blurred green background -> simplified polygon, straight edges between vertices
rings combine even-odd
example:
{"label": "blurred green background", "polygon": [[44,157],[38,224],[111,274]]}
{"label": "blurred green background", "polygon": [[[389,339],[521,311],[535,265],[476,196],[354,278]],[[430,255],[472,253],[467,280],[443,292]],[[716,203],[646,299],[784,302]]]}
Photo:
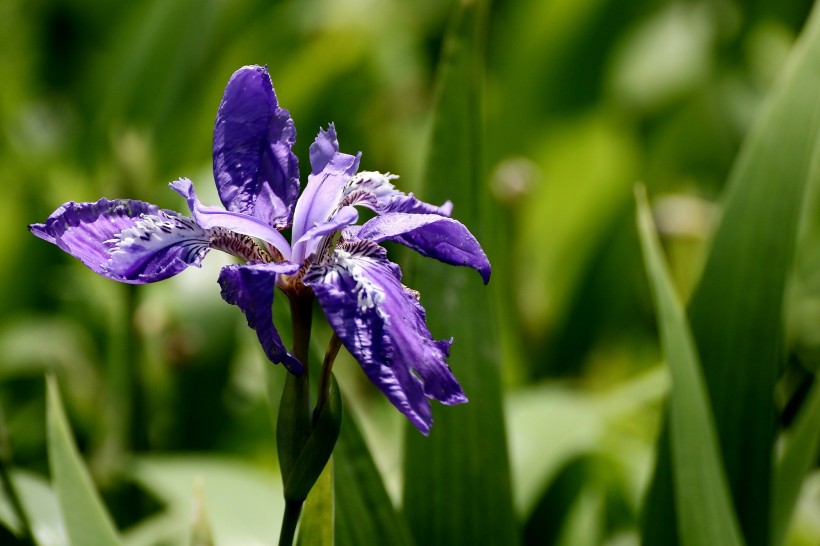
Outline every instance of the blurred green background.
{"label": "blurred green background", "polygon": [[[217,203],[209,157],[215,112],[230,73],[244,64],[267,64],[280,102],[293,116],[304,177],[308,146],[319,128],[335,121],[343,151],[363,151],[362,168],[399,173],[401,190],[427,192],[421,185],[442,42],[454,4],[434,1],[322,0],[275,2],[256,0],[145,0],[121,3],[91,0],[0,1],[0,402],[16,465],[47,476],[43,371],[55,370],[78,442],[120,528],[134,545],[170,540],[189,516],[195,474],[203,477],[217,543],[242,544],[243,533],[275,536],[278,525],[266,520],[281,502],[265,388],[264,357],[240,313],[220,299],[216,276],[228,259],[213,252],[202,267],[156,285],[131,288],[97,277],[67,255],[28,234],[25,225],[42,221],[63,202],[129,197],[185,211],[167,183],[183,176],[192,178],[204,202]],[[706,245],[720,212],[719,196],[744,136],[808,16],[810,1],[500,0],[489,6],[484,87],[483,189],[500,212],[469,228],[479,234],[495,270],[486,295],[494,301],[514,503],[525,544],[638,544],[639,504],[650,476],[668,376],[661,368],[655,321],[634,225],[633,185],[645,182],[679,293],[685,300],[699,276]],[[404,421],[369,383],[349,355],[342,354],[336,372],[395,503],[401,502]],[[820,300],[813,252],[802,252],[790,293],[787,334],[793,367],[778,391],[782,420],[790,420],[789,405],[820,359]],[[820,472],[808,478],[789,540],[792,545],[820,543]],[[477,196],[438,189],[455,203],[454,217]],[[257,498],[257,512],[232,510],[228,498]],[[286,304],[276,301],[277,326],[289,339]],[[421,295],[430,317],[447,302],[428,301]],[[326,331],[317,319],[317,349],[321,351]],[[183,520],[158,518],[169,505]],[[433,328],[438,339],[452,334]]]}

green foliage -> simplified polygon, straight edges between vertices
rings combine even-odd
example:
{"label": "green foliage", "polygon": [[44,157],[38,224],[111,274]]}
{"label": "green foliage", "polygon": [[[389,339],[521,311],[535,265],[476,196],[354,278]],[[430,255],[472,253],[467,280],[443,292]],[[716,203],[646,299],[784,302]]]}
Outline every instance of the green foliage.
{"label": "green foliage", "polygon": [[[817,110],[817,98],[811,90],[820,86],[818,75],[810,68],[820,61],[820,16],[816,10],[740,153],[730,176],[723,216],[701,278],[690,303],[691,323],[715,413],[715,424],[720,436],[727,474],[748,544],[767,544],[770,539],[770,523],[773,445],[776,432],[774,400],[776,382],[783,365],[784,298],[792,264],[802,201],[808,181],[816,177],[820,125],[817,118],[804,112]],[[652,498],[662,506],[672,506],[668,499]],[[655,480],[669,480],[668,473],[658,473]],[[655,524],[669,525],[667,516]],[[763,261],[765,265],[756,268],[748,265]],[[672,462],[673,473],[679,463]]]}
{"label": "green foliage", "polygon": [[403,516],[396,511],[387,493],[379,470],[375,465],[371,454],[354,418],[347,411],[344,416],[340,437],[334,452],[334,488],[336,517],[335,524],[336,543],[340,545],[354,546],[358,544],[389,544],[399,546],[409,546],[414,543]]}
{"label": "green foliage", "polygon": [[[517,542],[501,403],[498,338],[494,331],[493,311],[490,294],[473,271],[446,271],[436,263],[418,263],[410,284],[422,293],[422,303],[439,302],[436,313],[428,313],[428,323],[433,332],[448,330],[458,341],[451,350],[449,362],[471,401],[466,407],[434,408],[435,426],[428,439],[409,429],[406,438],[403,503],[409,525],[417,543],[435,545],[463,542],[470,544],[513,544]],[[481,190],[481,108],[482,54],[487,8],[482,1],[461,3],[446,39],[438,83],[438,93],[423,190],[432,202],[443,202],[450,194],[471,195],[457,215],[485,244],[483,222],[491,214]],[[488,318],[480,322],[469,322],[460,319],[467,316]]]}
{"label": "green foliage", "polygon": [[661,341],[667,363],[671,370],[672,384],[669,402],[669,436],[675,493],[674,506],[677,517],[680,542],[687,546],[703,546],[711,544],[740,545],[744,544],[731,499],[719,447],[715,420],[693,338],[681,304],[678,300],[665,263],[643,186],[637,189],[637,220],[644,256],[657,311]]}
{"label": "green foliage", "polygon": [[[206,203],[219,201],[210,184],[210,151],[214,114],[228,76],[242,64],[268,64],[280,101],[294,116],[304,184],[308,146],[320,127],[334,120],[344,151],[362,150],[362,168],[400,173],[399,187],[433,203],[454,202],[454,216],[478,236],[494,268],[486,288],[476,274],[389,249],[405,271],[404,283],[419,291],[435,339],[454,339],[449,363],[471,401],[464,406],[434,406],[435,425],[427,439],[406,424],[343,350],[334,368],[346,405],[332,463],[314,493],[335,516],[303,514],[302,544],[333,532],[334,544],[723,544],[816,545],[820,539],[818,491],[820,328],[820,196],[817,165],[818,19],[807,0],[747,3],[545,0],[421,2],[143,0],[127,3],[5,0],[0,6],[0,146],[0,403],[7,420],[9,476],[40,545],[108,542],[135,545],[275,543],[286,506],[277,464],[292,472],[300,451],[276,453],[276,435],[307,442],[276,408],[287,381],[283,368],[268,365],[242,315],[221,300],[215,278],[225,259],[212,252],[202,267],[153,286],[125,287],[100,278],[24,230],[67,200],[130,197],[181,210],[184,205],[164,183],[190,175]],[[6,489],[0,491],[0,543],[21,537],[21,524]],[[313,318],[313,362],[320,362],[329,329],[317,312]],[[646,184],[649,206],[639,208],[645,229],[635,230],[632,189],[637,180]],[[273,316],[283,340],[292,341],[287,300],[277,297]],[[70,429],[56,402],[56,387],[43,388],[43,373],[58,376]],[[297,392],[301,424],[308,423],[312,391]],[[652,213],[666,263],[648,225]]]}
{"label": "green foliage", "polygon": [[74,443],[63,409],[56,380],[51,376],[47,379],[48,403],[48,442],[49,464],[52,476],[54,489],[62,512],[69,544],[76,546],[88,544],[113,545],[121,544],[117,532],[96,491]]}

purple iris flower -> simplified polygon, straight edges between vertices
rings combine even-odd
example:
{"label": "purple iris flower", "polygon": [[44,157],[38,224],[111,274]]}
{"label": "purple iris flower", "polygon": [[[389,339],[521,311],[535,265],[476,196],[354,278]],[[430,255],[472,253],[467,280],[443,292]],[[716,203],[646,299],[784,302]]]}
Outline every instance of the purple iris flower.
{"label": "purple iris flower", "polygon": [[[452,203],[434,207],[394,188],[395,175],[359,170],[360,157],[340,152],[334,125],[320,131],[310,149],[311,174],[300,198],[298,160],[291,150],[297,134],[288,111],[280,108],[266,67],[248,66],[235,71],[228,83],[216,117],[213,148],[214,178],[223,207],[202,205],[189,179],[180,179],[169,186],[187,200],[191,217],[141,201],[101,199],[93,203],[67,202],[42,223],[29,226],[31,232],[75,257],[99,275],[125,283],[143,284],[162,280],[200,263],[211,248],[221,250],[240,258],[244,263],[225,266],[218,277],[223,299],[241,309],[269,359],[300,375],[303,364],[286,350],[271,318],[275,286],[290,296],[312,291],[340,340],[361,365],[367,376],[420,431],[427,435],[432,424],[429,397],[451,405],[468,401],[446,363],[452,340],[433,340],[417,293],[403,285],[400,268],[390,261],[379,243],[391,240],[449,264],[473,267],[487,283],[491,269],[481,246],[464,225],[450,218]],[[371,209],[377,215],[359,226],[357,206]],[[290,228],[292,245],[279,231]]]}

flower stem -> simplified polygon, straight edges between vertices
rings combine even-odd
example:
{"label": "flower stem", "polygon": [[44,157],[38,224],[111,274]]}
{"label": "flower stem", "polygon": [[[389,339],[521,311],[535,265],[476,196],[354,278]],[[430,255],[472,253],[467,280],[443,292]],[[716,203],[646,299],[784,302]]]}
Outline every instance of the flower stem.
{"label": "flower stem", "polygon": [[285,511],[283,517],[281,531],[280,530],[279,546],[292,546],[294,539],[297,525],[302,510],[303,502],[299,501],[286,501]]}
{"label": "flower stem", "polygon": [[291,316],[293,328],[293,341],[292,354],[303,364],[306,372],[308,368],[308,359],[312,320],[313,295],[309,293],[291,296],[289,300],[290,304]]}
{"label": "flower stem", "polygon": [[[293,467],[312,431],[312,425],[310,409],[309,366],[308,362],[312,317],[313,294],[298,294],[290,297],[291,316],[293,328],[293,344],[292,353],[302,364],[305,370],[299,375],[287,374],[286,380],[280,403],[277,424],[277,448],[283,481],[286,489]],[[290,499],[286,498],[286,508],[282,523],[279,546],[291,546],[302,507],[303,500]]]}

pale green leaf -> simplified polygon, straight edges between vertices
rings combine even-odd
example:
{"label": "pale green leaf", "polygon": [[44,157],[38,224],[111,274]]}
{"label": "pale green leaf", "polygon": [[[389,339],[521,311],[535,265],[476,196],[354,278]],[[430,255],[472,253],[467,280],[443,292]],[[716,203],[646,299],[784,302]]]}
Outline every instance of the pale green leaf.
{"label": "pale green leaf", "polygon": [[116,529],[95,488],[90,476],[74,443],[61,403],[57,382],[53,376],[49,376],[47,380],[48,401],[47,408],[48,454],[53,483],[62,513],[69,541],[72,546],[86,546],[92,544],[102,546],[116,545],[120,544]]}
{"label": "pale green leaf", "polygon": [[[773,445],[776,433],[774,387],[784,363],[784,294],[792,267],[798,222],[807,181],[811,178],[817,156],[820,127],[820,73],[815,69],[820,63],[820,10],[816,6],[736,159],[727,185],[723,214],[698,286],[694,290],[689,307],[690,322],[713,409],[728,481],[746,541],[751,545],[767,545],[771,537]],[[674,539],[673,529],[684,525],[674,521],[672,476],[667,447],[660,446],[658,465],[646,506],[644,540],[647,545],[670,545]]]}
{"label": "pale green leaf", "polygon": [[776,463],[773,486],[774,498],[772,506],[772,545],[778,545],[782,542],[805,477],[815,464],[820,446],[820,383],[816,379],[793,426],[784,439],[785,443],[782,455]]}
{"label": "pale green leaf", "polygon": [[713,415],[693,338],[682,306],[678,299],[664,260],[644,191],[639,187],[637,219],[646,268],[655,302],[662,345],[672,378],[672,385],[669,401],[669,414],[672,470],[674,478],[676,512],[679,523],[679,537],[684,546],[738,546],[744,543],[734,510],[725,475]]}
{"label": "pale green leaf", "polygon": [[299,528],[299,537],[297,543],[301,546],[333,546],[334,528],[333,479],[333,459],[332,457],[318,478],[310,492],[305,502]]}

